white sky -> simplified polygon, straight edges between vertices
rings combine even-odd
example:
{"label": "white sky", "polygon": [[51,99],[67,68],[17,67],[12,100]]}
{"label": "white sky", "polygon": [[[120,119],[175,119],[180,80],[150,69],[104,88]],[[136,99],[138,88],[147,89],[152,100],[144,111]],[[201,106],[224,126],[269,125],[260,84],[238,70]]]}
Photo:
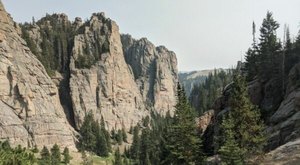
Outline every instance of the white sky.
{"label": "white sky", "polygon": [[89,18],[93,12],[105,12],[106,16],[116,21],[120,28],[121,33],[128,33],[137,38],[146,37],[156,45],[164,45],[169,49],[174,51],[177,55],[179,66],[179,70],[184,71],[218,68],[222,67],[226,68],[235,65],[250,45],[252,40],[252,20],[256,21],[255,22],[258,29],[268,10],[273,12],[275,19],[281,24],[281,28],[277,31],[280,38],[283,34],[283,24],[288,23],[292,35],[296,35],[300,27],[300,0],[2,0],[7,10],[13,17],[16,22],[31,21],[33,15],[36,20],[48,13],[66,13],[72,21],[78,16],[84,19]]}

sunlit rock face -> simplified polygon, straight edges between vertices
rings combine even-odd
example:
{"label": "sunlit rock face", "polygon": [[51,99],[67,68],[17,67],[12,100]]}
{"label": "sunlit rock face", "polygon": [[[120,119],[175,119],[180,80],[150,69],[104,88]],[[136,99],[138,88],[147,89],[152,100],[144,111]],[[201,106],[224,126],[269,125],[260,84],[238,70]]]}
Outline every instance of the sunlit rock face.
{"label": "sunlit rock face", "polygon": [[30,51],[25,42],[19,35],[18,27],[16,23],[14,23],[0,1],[0,124],[0,139],[7,139],[14,145],[20,144],[29,147],[36,145],[40,147],[45,145],[49,147],[56,143],[62,146],[66,146],[72,149],[75,149],[73,131],[66,119],[66,117],[59,100],[58,91],[55,85],[47,74],[43,66]]}

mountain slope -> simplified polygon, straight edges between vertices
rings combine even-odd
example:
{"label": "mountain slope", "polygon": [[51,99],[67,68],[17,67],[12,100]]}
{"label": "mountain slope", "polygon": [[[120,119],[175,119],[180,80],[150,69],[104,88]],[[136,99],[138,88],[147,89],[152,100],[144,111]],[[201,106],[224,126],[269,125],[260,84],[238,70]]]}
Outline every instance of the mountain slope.
{"label": "mountain slope", "polygon": [[210,70],[202,70],[198,71],[184,72],[179,72],[179,75],[178,73],[180,83],[182,84],[188,97],[190,96],[191,91],[192,91],[194,86],[197,85],[204,83],[207,78],[210,74],[214,74],[223,70],[225,69],[212,69]]}

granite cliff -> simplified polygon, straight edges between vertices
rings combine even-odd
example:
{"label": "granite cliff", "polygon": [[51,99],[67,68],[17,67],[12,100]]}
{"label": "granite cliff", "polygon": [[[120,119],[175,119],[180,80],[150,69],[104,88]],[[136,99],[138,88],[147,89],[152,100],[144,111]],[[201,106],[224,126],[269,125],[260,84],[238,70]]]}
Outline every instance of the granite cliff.
{"label": "granite cliff", "polygon": [[1,54],[1,85],[0,90],[2,113],[0,118],[2,122],[0,138],[8,138],[15,144],[21,144],[25,146],[31,146],[36,144],[39,146],[56,143],[74,147],[74,135],[81,125],[86,114],[92,112],[97,120],[100,120],[102,115],[106,123],[107,129],[119,129],[124,128],[128,130],[152,112],[164,114],[168,111],[172,111],[176,101],[175,94],[177,83],[177,61],[175,53],[162,46],[156,47],[146,39],[135,40],[129,35],[120,34],[118,25],[112,20],[105,17],[104,13],[94,13],[89,20],[83,22],[80,17],[71,22],[65,14],[59,14],[47,15],[43,18],[35,22],[17,25],[8,15],[1,4],[0,50]]}
{"label": "granite cliff", "polygon": [[75,148],[74,139],[74,131],[67,121],[62,107],[59,103],[59,96],[58,91],[55,85],[47,74],[42,64],[35,56],[26,45],[26,42],[19,36],[20,32],[20,28],[18,26],[6,12],[0,0],[0,110],[0,139],[7,139],[14,145],[19,144],[31,147],[35,145],[39,147],[44,145],[51,146],[56,143],[62,146],[67,146],[71,148]]}

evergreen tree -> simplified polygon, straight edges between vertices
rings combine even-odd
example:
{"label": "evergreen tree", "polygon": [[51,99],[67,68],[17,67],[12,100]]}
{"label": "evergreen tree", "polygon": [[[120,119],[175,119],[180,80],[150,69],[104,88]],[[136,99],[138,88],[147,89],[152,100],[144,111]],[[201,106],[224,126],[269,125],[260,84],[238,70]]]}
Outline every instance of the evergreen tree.
{"label": "evergreen tree", "polygon": [[221,127],[224,131],[223,133],[223,137],[224,143],[220,149],[219,148],[219,152],[222,162],[222,164],[227,165],[240,165],[244,164],[243,160],[244,150],[240,148],[235,138],[235,134],[234,125],[233,119],[230,113],[229,113],[223,121]]}
{"label": "evergreen tree", "polygon": [[[299,49],[299,35],[298,37],[295,42],[296,43],[292,43],[292,40],[291,40],[289,28],[288,27],[286,28],[285,41],[284,48],[285,62],[284,64],[285,74],[288,74],[292,67],[299,62],[300,58],[299,57],[300,52]],[[298,48],[298,52],[297,50]]]}
{"label": "evergreen tree", "polygon": [[41,151],[40,153],[41,157],[41,160],[39,162],[40,165],[49,165],[51,162],[51,156],[49,151],[47,147],[45,146],[44,146]]}
{"label": "evergreen tree", "polygon": [[39,151],[37,147],[37,146],[36,144],[32,150],[33,153],[38,153]]}
{"label": "evergreen tree", "polygon": [[122,134],[123,140],[124,142],[128,142],[127,139],[127,134],[124,127],[122,129]]}
{"label": "evergreen tree", "polygon": [[34,164],[36,161],[36,159],[33,153],[27,150],[25,149],[27,148],[23,148],[19,145],[15,148],[6,148],[8,147],[7,144],[9,145],[9,143],[4,142],[0,142],[1,147],[0,148],[0,164],[7,165],[29,165]]}
{"label": "evergreen tree", "polygon": [[111,133],[111,138],[114,140],[116,140],[116,136],[117,134],[114,128],[112,128],[111,132],[110,135]]}
{"label": "evergreen tree", "polygon": [[63,153],[64,158],[63,161],[65,164],[69,164],[71,159],[72,159],[70,155],[69,150],[67,147],[65,147]]}
{"label": "evergreen tree", "polygon": [[228,152],[235,147],[237,147],[237,151],[231,154],[234,154],[236,152],[240,153],[243,159],[244,160],[251,155],[255,155],[260,154],[266,141],[265,136],[263,132],[264,128],[264,124],[262,122],[260,118],[260,114],[258,108],[252,104],[249,98],[245,78],[238,74],[234,76],[234,82],[232,86],[229,103],[231,109],[228,117],[225,121],[223,125],[223,136],[220,137],[229,141],[222,145],[221,150],[226,157],[226,152]]}
{"label": "evergreen tree", "polygon": [[245,60],[246,60],[245,64],[245,68],[244,68],[246,72],[247,78],[248,82],[249,81],[253,80],[256,75],[257,75],[258,70],[258,49],[256,41],[255,32],[256,34],[256,26],[254,22],[253,21],[252,28],[252,32],[253,40],[252,47],[248,49],[248,51],[246,53]]}
{"label": "evergreen tree", "polygon": [[138,159],[139,151],[140,147],[140,143],[139,130],[138,126],[135,126],[133,132],[133,140],[132,144],[130,148],[130,156],[131,156],[130,158],[134,159]]}
{"label": "evergreen tree", "polygon": [[216,99],[222,94],[222,90],[224,89],[226,85],[230,83],[232,79],[232,70],[223,70],[219,71],[215,70],[214,74],[210,73],[204,83],[194,85],[190,94],[189,98],[189,102],[190,102],[192,107],[196,110],[198,114],[196,115],[201,115],[212,107]]}
{"label": "evergreen tree", "polygon": [[110,140],[111,140],[109,132],[106,130],[105,124],[103,116],[101,116],[101,122],[100,123],[102,135],[104,135],[107,146],[108,147],[106,147],[108,152],[111,152],[111,144]]}
{"label": "evergreen tree", "polygon": [[123,141],[122,131],[119,129],[117,132],[117,133],[115,137],[116,140],[119,145],[121,145]]}
{"label": "evergreen tree", "polygon": [[149,116],[145,116],[147,117],[143,118],[142,123],[143,121],[143,126],[146,127],[148,127],[150,120]]}
{"label": "evergreen tree", "polygon": [[199,164],[203,163],[203,158],[201,146],[201,140],[199,134],[198,136],[195,120],[195,113],[189,104],[185,96],[185,92],[178,83],[177,94],[177,103],[175,107],[175,111],[174,118],[173,122],[169,128],[169,133],[167,141],[167,147],[170,151],[169,158],[173,164],[190,164],[195,163]]}
{"label": "evergreen tree", "polygon": [[100,156],[106,157],[110,154],[109,153],[107,146],[107,143],[105,137],[104,137],[105,135],[101,133],[101,131],[99,130],[96,136],[97,140],[96,141],[96,145],[95,150],[96,154]]}
{"label": "evergreen tree", "polygon": [[259,74],[260,78],[269,80],[271,77],[278,76],[281,72],[280,73],[281,67],[281,55],[281,45],[277,40],[276,31],[279,27],[279,24],[275,21],[271,12],[267,12],[266,18],[263,21],[262,26],[260,29],[260,39],[259,37],[260,43],[258,44],[259,66],[258,64]]}
{"label": "evergreen tree", "polygon": [[150,147],[151,143],[150,139],[149,135],[150,137],[150,130],[147,128],[142,130],[141,140],[140,144],[139,161],[141,165],[149,165],[151,164],[149,159]]}
{"label": "evergreen tree", "polygon": [[61,161],[61,155],[59,146],[57,144],[53,144],[55,145],[51,148],[51,164],[54,165],[59,165]]}
{"label": "evergreen tree", "polygon": [[129,131],[129,134],[133,134],[133,128],[131,124]]}
{"label": "evergreen tree", "polygon": [[92,113],[88,113],[84,118],[84,120],[82,125],[79,131],[80,135],[79,140],[79,149],[82,150],[93,151],[93,150],[96,145],[96,136],[94,131],[93,133],[94,128],[93,127],[94,117]]}
{"label": "evergreen tree", "polygon": [[115,152],[115,159],[113,164],[116,165],[123,165],[121,156],[119,148],[117,148],[117,150]]}

